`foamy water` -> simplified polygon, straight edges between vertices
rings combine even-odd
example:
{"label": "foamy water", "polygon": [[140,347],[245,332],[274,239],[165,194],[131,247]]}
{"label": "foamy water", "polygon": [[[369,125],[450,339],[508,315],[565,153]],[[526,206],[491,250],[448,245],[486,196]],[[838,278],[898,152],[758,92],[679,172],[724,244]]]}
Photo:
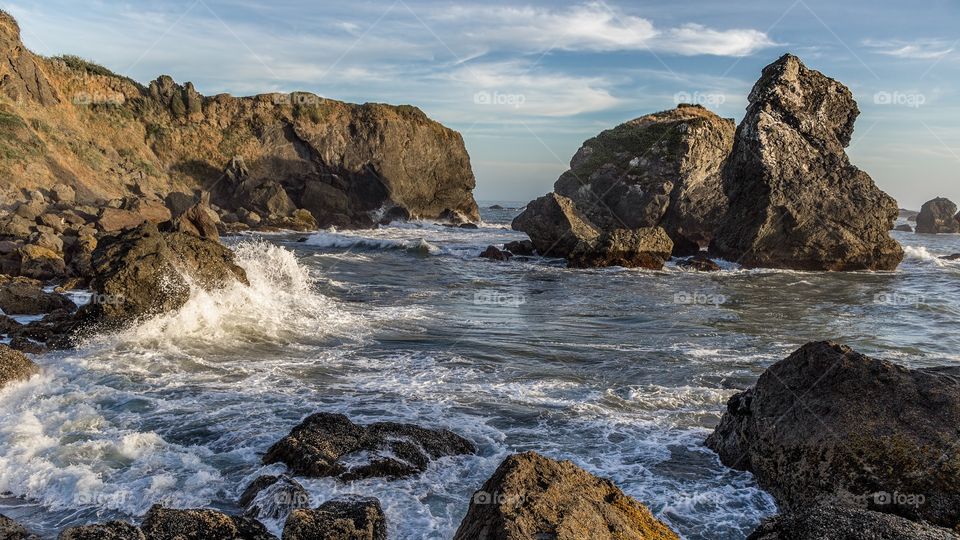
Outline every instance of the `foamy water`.
{"label": "foamy water", "polygon": [[[451,538],[466,510],[469,498],[508,453],[532,449],[557,458],[569,458],[598,475],[609,477],[689,539],[742,539],[776,507],[747,474],[726,469],[702,444],[733,393],[752,384],[763,369],[808,340],[834,338],[867,352],[915,366],[957,362],[959,303],[954,290],[960,267],[938,257],[960,251],[960,238],[896,233],[908,255],[898,272],[853,274],[741,270],[729,263],[716,275],[684,271],[568,270],[558,261],[524,258],[504,265],[476,258],[483,248],[524,237],[504,228],[512,212],[487,213],[489,225],[477,230],[452,229],[428,223],[353,232],[322,231],[307,238],[273,234],[264,242],[245,237],[232,244],[252,284],[209,293],[195,290],[184,308],[118,334],[94,338],[75,351],[38,356],[43,374],[0,391],[0,491],[8,493],[2,511],[52,538],[66,524],[116,519],[135,521],[154,503],[240,512],[234,503],[246,484],[261,474],[282,472],[283,466],[262,467],[260,455],[305,416],[316,411],[343,412],[359,423],[390,419],[452,429],[477,443],[480,455],[443,459],[419,477],[389,482],[375,479],[346,484],[330,479],[300,479],[317,503],[349,492],[380,497],[387,512],[391,539]],[[278,534],[282,523],[266,522]]]}

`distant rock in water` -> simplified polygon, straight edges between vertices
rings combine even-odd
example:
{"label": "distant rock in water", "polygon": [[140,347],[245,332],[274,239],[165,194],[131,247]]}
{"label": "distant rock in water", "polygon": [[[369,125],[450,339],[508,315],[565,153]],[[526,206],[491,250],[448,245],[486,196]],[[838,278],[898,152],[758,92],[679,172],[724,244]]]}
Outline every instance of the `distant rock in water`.
{"label": "distant rock in water", "polygon": [[268,450],[263,459],[264,464],[285,463],[294,474],[310,477],[324,477],[335,476],[345,481],[379,477],[394,479],[415,475],[425,471],[430,462],[442,457],[476,453],[476,447],[469,441],[449,431],[426,429],[415,425],[381,422],[363,426],[355,424],[342,414],[317,413],[308,417]]}
{"label": "distant rock in water", "polygon": [[614,540],[623,539],[652,540],[678,540],[678,536],[653,516],[645,506],[625,494],[610,481],[596,477],[568,461],[559,462],[531,452],[509,456],[473,496],[468,511],[455,535],[453,540],[526,540],[544,538],[555,540]]}
{"label": "distant rock in water", "polygon": [[[480,215],[472,194],[476,182],[461,135],[432,120],[416,107],[378,104],[348,104],[305,93],[269,94],[238,98],[223,94],[210,97],[199,94],[191,83],[177,84],[170,76],[161,76],[146,86],[74,56],[47,58],[32,54],[22,43],[18,24],[9,14],[0,12],[0,91],[10,102],[3,114],[5,150],[0,157],[0,173],[8,180],[0,191],[58,187],[58,198],[90,202],[136,195],[160,195],[206,188],[213,193],[213,203],[235,213],[243,208],[260,216],[265,225],[280,223],[299,208],[311,212],[320,226],[367,227],[402,217],[436,219],[451,212],[477,222]],[[138,211],[112,208],[101,222],[112,233],[137,224]],[[224,173],[238,156],[244,160],[245,175],[232,177]],[[45,134],[64,125],[71,126],[54,138]]]}
{"label": "distant rock in water", "polygon": [[[692,254],[708,244],[726,209],[726,198],[722,188],[722,169],[733,145],[734,125],[732,120],[722,119],[701,106],[681,105],[675,109],[641,117],[604,132],[585,142],[570,162],[570,169],[560,177],[554,187],[554,197],[563,197],[597,231],[629,230],[656,227],[662,227],[682,254]],[[556,237],[556,232],[549,233],[538,225],[538,214],[551,211],[542,198],[530,204],[514,222],[514,228],[527,233],[538,247]],[[555,255],[564,257],[573,249],[555,248]]]}
{"label": "distant rock in water", "polygon": [[633,230],[619,229],[604,232],[594,242],[580,244],[568,257],[568,265],[573,268],[588,268],[618,266],[628,268],[640,268],[658,270],[662,269],[666,261],[670,258],[673,247],[673,243],[667,233],[661,227],[646,227]]}
{"label": "distant rock in water", "polygon": [[895,515],[867,510],[866,508],[846,507],[829,504],[820,504],[783,514],[767,520],[750,535],[746,540],[827,540],[831,539],[916,540],[957,540],[960,536],[950,530],[923,523],[916,523]]}
{"label": "distant rock in water", "polygon": [[839,505],[853,505],[950,528],[960,525],[960,457],[956,425],[960,424],[960,369],[953,367],[912,370],[858,353],[845,346],[829,342],[809,343],[764,372],[753,388],[732,397],[718,427],[706,442],[727,466],[752,472],[760,486],[772,494],[783,512],[804,507],[816,501]]}
{"label": "distant rock in water", "polygon": [[479,257],[502,262],[507,261],[513,256],[512,252],[501,250],[495,246],[490,245],[479,256]]}
{"label": "distant rock in water", "polygon": [[314,510],[304,509],[295,510],[286,521],[282,536],[283,540],[314,540],[318,539],[345,540],[387,540],[386,518],[379,500],[375,498],[353,497],[346,497],[328,501]]}
{"label": "distant rock in water", "polygon": [[960,214],[957,213],[957,208],[956,204],[945,198],[939,197],[927,202],[923,205],[920,212],[917,216],[917,221],[916,232],[927,234],[943,234],[960,233]]}
{"label": "distant rock in water", "polygon": [[521,256],[531,256],[536,253],[536,249],[533,243],[528,240],[522,240],[520,241],[515,241],[505,244],[505,249],[514,255]]}
{"label": "distant rock in water", "polygon": [[905,219],[912,222],[915,222],[919,212],[917,211],[901,208],[899,210],[898,217],[901,219]]}
{"label": "distant rock in water", "polygon": [[943,260],[953,261],[960,260],[960,253],[955,253],[957,254],[953,254],[945,256],[939,257]]}
{"label": "distant rock in water", "polygon": [[905,224],[897,226],[893,229],[896,231],[905,232],[914,232],[913,228],[908,224]]}
{"label": "distant rock in water", "polygon": [[681,261],[677,262],[678,267],[686,269],[704,272],[715,272],[723,269],[714,261],[705,255],[697,255]]}
{"label": "distant rock in water", "polygon": [[889,234],[898,215],[897,202],[880,190],[866,173],[851,165],[844,149],[849,145],[859,111],[850,90],[840,83],[816,71],[806,68],[796,56],[786,55],[765,68],[750,95],[746,115],[738,128],[732,154],[724,174],[725,191],[729,199],[729,210],[711,244],[711,251],[726,259],[746,266],[816,270],[893,270],[903,259],[903,249]]}

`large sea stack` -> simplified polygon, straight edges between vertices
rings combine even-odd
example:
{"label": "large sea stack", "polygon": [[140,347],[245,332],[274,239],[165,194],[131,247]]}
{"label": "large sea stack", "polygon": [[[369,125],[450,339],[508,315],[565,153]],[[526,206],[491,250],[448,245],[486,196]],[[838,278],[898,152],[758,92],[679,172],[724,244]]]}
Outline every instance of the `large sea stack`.
{"label": "large sea stack", "polygon": [[0,202],[20,201],[22,189],[54,190],[59,184],[71,187],[78,201],[91,203],[124,197],[205,189],[213,193],[213,202],[224,209],[254,212],[266,222],[281,222],[299,208],[311,212],[320,226],[364,227],[399,217],[444,218],[460,221],[479,220],[477,206],[471,194],[476,183],[461,135],[429,119],[417,107],[376,104],[353,105],[302,93],[235,98],[228,95],[201,96],[189,82],[181,86],[165,75],[146,86],[75,57],[43,58],[24,48],[16,20],[0,11],[0,172],[8,181],[0,192]]}
{"label": "large sea stack", "polygon": [[844,150],[850,143],[859,110],[850,90],[839,82],[808,68],[796,56],[786,55],[766,68],[750,94],[747,112],[737,131],[732,154],[726,166],[724,188],[729,199],[729,210],[711,245],[711,250],[720,256],[748,267],[764,267],[815,270],[893,270],[902,261],[903,249],[889,234],[898,215],[897,202],[879,189],[868,175],[851,164]]}

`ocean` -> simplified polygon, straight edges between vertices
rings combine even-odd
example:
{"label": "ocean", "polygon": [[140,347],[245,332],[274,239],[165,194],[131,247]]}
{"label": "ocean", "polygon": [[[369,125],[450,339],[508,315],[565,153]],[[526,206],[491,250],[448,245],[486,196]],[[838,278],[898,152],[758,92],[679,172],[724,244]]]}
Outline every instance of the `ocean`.
{"label": "ocean", "polygon": [[[208,507],[236,513],[239,494],[256,476],[283,471],[282,466],[261,466],[261,454],[308,414],[340,411],[359,423],[387,420],[447,428],[476,442],[480,455],[441,459],[419,477],[394,481],[373,479],[346,484],[330,479],[301,480],[317,505],[334,496],[353,493],[381,498],[393,539],[449,539],[463,518],[471,496],[508,454],[532,449],[554,458],[570,459],[641,501],[686,539],[741,539],[777,508],[771,497],[758,488],[750,474],[727,469],[702,443],[719,420],[729,396],[752,385],[764,369],[808,341],[835,339],[860,351],[912,367],[944,365],[960,361],[959,263],[937,258],[960,251],[960,235],[935,236],[893,232],[908,254],[897,272],[828,273],[741,269],[726,261],[720,273],[687,272],[671,264],[662,271],[620,269],[570,270],[559,260],[518,257],[504,264],[477,258],[486,246],[527,238],[508,227],[522,203],[504,204],[504,210],[482,209],[484,224],[478,230],[455,229],[432,223],[404,223],[367,231],[326,231],[310,234],[255,234],[226,238],[252,282],[213,293],[196,292],[182,309],[116,335],[98,336],[74,350],[36,356],[44,374],[0,392],[0,511],[51,539],[67,525],[117,519],[136,521],[155,502],[181,508]],[[283,523],[266,523],[277,534]]]}

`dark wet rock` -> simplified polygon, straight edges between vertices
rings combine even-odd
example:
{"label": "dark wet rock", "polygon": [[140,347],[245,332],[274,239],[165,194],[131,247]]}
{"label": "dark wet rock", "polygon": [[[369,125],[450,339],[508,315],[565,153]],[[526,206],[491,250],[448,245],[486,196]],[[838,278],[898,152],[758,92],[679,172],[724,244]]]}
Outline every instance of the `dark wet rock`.
{"label": "dark wet rock", "polygon": [[908,232],[914,232],[914,229],[908,224],[901,224],[903,225],[899,225],[894,228],[895,231]]}
{"label": "dark wet rock", "polygon": [[0,388],[11,382],[28,379],[35,374],[39,372],[39,368],[29,359],[24,354],[5,345],[0,344]]}
{"label": "dark wet rock", "polygon": [[505,249],[511,253],[518,256],[532,256],[536,254],[536,249],[533,243],[528,240],[523,240],[521,241],[514,241],[506,244]]}
{"label": "dark wet rock", "polygon": [[552,193],[528,203],[527,209],[514,220],[512,227],[528,234],[537,251],[544,256],[566,258],[583,242],[591,243],[600,235],[601,231],[582,213],[577,208],[572,199]]}
{"label": "dark wet rock", "polygon": [[632,230],[620,229],[605,232],[592,242],[582,242],[568,257],[568,265],[573,268],[587,268],[617,266],[628,268],[640,268],[660,270],[671,255],[673,244],[665,230],[659,227]]}
{"label": "dark wet rock", "polygon": [[40,540],[39,536],[30,533],[24,526],[5,516],[0,515],[0,540]]}
{"label": "dark wet rock", "polygon": [[26,352],[38,353],[50,348],[60,349],[70,347],[76,330],[78,326],[78,318],[72,310],[62,309],[47,314],[38,321],[34,321],[22,326],[10,335],[13,336],[10,347]]}
{"label": "dark wet rock", "polygon": [[23,325],[12,318],[8,316],[4,315],[0,315],[0,334],[5,335],[9,335],[18,331]]}
{"label": "dark wet rock", "polygon": [[706,442],[727,466],[752,472],[760,486],[772,494],[784,510],[802,507],[816,501],[843,503],[864,498],[869,509],[952,528],[960,523],[960,464],[955,426],[960,422],[960,370],[955,368],[909,369],[857,353],[848,347],[830,342],[819,342],[806,345],[765,371],[754,387],[731,398],[720,424]]}
{"label": "dark wet rock", "polygon": [[35,315],[63,309],[74,311],[77,306],[68,298],[60,294],[44,291],[41,282],[27,278],[17,277],[0,276],[0,310],[9,315]]}
{"label": "dark wet rock", "polygon": [[494,210],[504,210],[504,207],[500,205],[495,204],[491,206],[490,205],[489,209]]}
{"label": "dark wet rock", "polygon": [[199,238],[185,233],[160,233],[155,225],[147,223],[118,235],[102,239],[92,257],[92,261],[96,276],[91,285],[100,301],[85,307],[86,314],[99,322],[112,323],[123,323],[136,319],[174,310],[182,306],[189,297],[190,284],[184,276],[189,276],[195,284],[209,290],[221,288],[234,281],[247,283],[245,272],[235,264],[232,252],[218,242]]}
{"label": "dark wet rock", "polygon": [[262,524],[251,518],[231,516],[212,510],[203,509],[187,510],[167,509],[155,504],[144,517],[141,529],[148,540],[276,540]]}
{"label": "dark wet rock", "polygon": [[280,476],[261,476],[254,480],[245,490],[239,500],[240,505],[246,509],[245,513],[247,517],[263,519],[284,519],[295,509],[310,507],[310,495],[301,484],[287,475]]}
{"label": "dark wet rock", "polygon": [[467,513],[453,540],[525,540],[543,538],[555,540],[609,540],[624,539],[675,540],[679,538],[665,524],[657,520],[645,506],[625,494],[610,481],[590,474],[569,461],[558,462],[533,452],[511,455],[473,496]]}
{"label": "dark wet rock", "polygon": [[946,198],[938,197],[924,204],[921,209],[917,217],[917,221],[916,232],[927,234],[941,234],[960,233],[960,222],[957,218],[957,208],[956,204]]}
{"label": "dark wet rock", "polygon": [[480,255],[481,258],[484,258],[497,261],[508,261],[512,257],[512,253],[508,251],[503,251],[496,247],[491,245],[486,248]]}
{"label": "dark wet rock", "polygon": [[329,501],[314,510],[303,509],[294,510],[285,523],[282,536],[283,540],[312,540],[316,539],[333,540],[386,540],[387,536],[386,519],[378,498],[346,497]]}
{"label": "dark wet rock", "polygon": [[922,523],[913,522],[901,517],[860,508],[831,505],[816,505],[778,516],[767,520],[750,535],[747,540],[850,540],[859,539],[882,540],[958,540],[960,536],[949,530]]}
{"label": "dark wet rock", "polygon": [[804,66],[796,56],[786,55],[765,68],[750,95],[746,115],[738,128],[732,153],[724,174],[725,191],[729,199],[729,209],[711,244],[711,251],[723,258],[750,267],[763,267],[811,270],[893,270],[903,259],[903,249],[889,234],[898,215],[897,203],[876,186],[869,175],[850,164],[844,149],[849,145],[859,110],[850,90],[840,83]]}
{"label": "dark wet rock", "polygon": [[342,414],[317,413],[308,417],[285,437],[273,445],[262,459],[265,464],[285,463],[294,474],[310,477],[337,476],[346,481],[374,477],[400,478],[424,472],[431,461],[444,457],[476,453],[476,447],[469,441],[447,430],[432,430],[409,424],[383,422],[362,426],[355,424]]}
{"label": "dark wet rock", "polygon": [[28,338],[17,335],[11,339],[9,347],[25,354],[41,354],[47,352],[47,347],[43,344],[34,341]]}
{"label": "dark wet rock", "polygon": [[960,260],[960,253],[956,253],[958,254],[953,254],[941,257],[940,258],[944,260],[953,261]]}
{"label": "dark wet rock", "polygon": [[704,272],[716,272],[721,270],[721,267],[714,261],[705,255],[697,255],[688,259],[679,261],[676,265],[681,268]]}
{"label": "dark wet rock", "polygon": [[122,521],[113,521],[105,523],[73,527],[62,530],[57,540],[146,540],[145,536],[139,527]]}
{"label": "dark wet rock", "polygon": [[478,230],[479,226],[477,224],[473,223],[464,223],[460,225],[459,226],[460,229],[473,230]]}

